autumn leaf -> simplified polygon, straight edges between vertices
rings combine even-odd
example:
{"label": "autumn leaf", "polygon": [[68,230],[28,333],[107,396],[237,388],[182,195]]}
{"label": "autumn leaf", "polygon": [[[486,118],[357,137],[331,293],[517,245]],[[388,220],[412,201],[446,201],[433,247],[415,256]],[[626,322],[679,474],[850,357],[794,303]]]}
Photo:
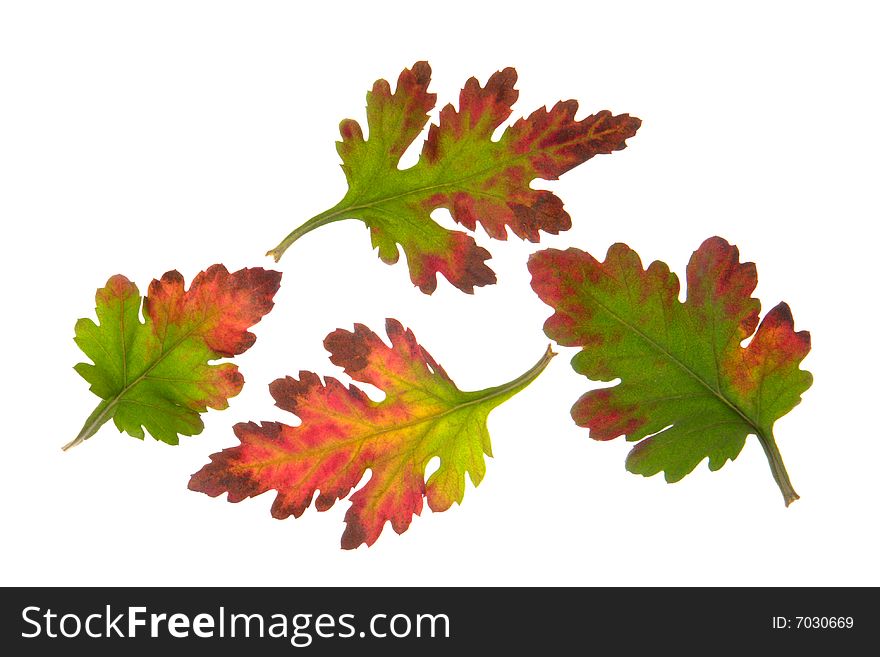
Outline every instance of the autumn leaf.
{"label": "autumn leaf", "polygon": [[[606,440],[625,435],[628,441],[639,441],[627,458],[628,471],[648,476],[664,471],[667,482],[679,481],[707,457],[713,472],[738,456],[748,435],[757,435],[787,505],[797,499],[773,436],[774,421],[789,412],[812,383],[812,375],[798,367],[810,349],[810,334],[805,331],[795,332],[789,307],[782,302],[770,311],[758,327],[760,302],[750,296],[758,281],[754,263],[740,263],[738,249],[717,236],[705,241],[693,255],[687,269],[687,301],[679,302],[679,281],[664,262],[654,262],[644,271],[638,255],[623,243],[610,247],[604,264],[578,249],[539,251],[529,261],[534,291],[556,311],[544,324],[546,334],[561,345],[584,347],[571,361],[575,371],[599,382],[620,378],[619,385],[586,392],[571,409],[576,424],[588,428],[593,439]],[[753,336],[745,349],[740,343]]]}
{"label": "autumn leaf", "polygon": [[558,102],[550,111],[543,107],[508,127],[497,141],[492,141],[493,132],[509,117],[519,92],[514,88],[517,72],[511,67],[492,74],[484,88],[472,77],[460,93],[458,111],[450,103],[441,110],[438,123],[430,127],[417,164],[403,171],[398,168],[400,158],[424,128],[437,97],[427,91],[432,70],[426,61],[401,72],[393,94],[387,81],[379,79],[367,95],[368,139],[357,122],[348,118],[340,123],[341,142],[336,143],[349,188],[341,202],[304,223],[267,254],[278,260],[292,243],[315,228],[344,219],[359,219],[369,227],[373,244],[383,261],[393,265],[399,258],[398,244],[406,254],[412,282],[428,295],[436,289],[438,272],[461,290],[472,294],[474,287],[495,283],[495,273],[484,263],[491,255],[464,232],[445,229],[429,217],[433,209],[447,208],[456,222],[473,231],[479,222],[491,238],[506,240],[508,228],[521,238],[538,243],[541,231],[556,234],[572,225],[560,199],[549,191],[531,189],[530,182],[537,178],[552,180],[595,155],[622,149],[641,124],[638,118],[601,111],[577,122],[578,102],[571,100]]}
{"label": "autumn leaf", "polygon": [[223,409],[229,406],[227,400],[240,392],[244,379],[233,363],[209,364],[210,361],[243,353],[255,342],[255,336],[247,330],[271,310],[281,277],[280,273],[260,268],[244,269],[231,274],[221,265],[214,265],[196,276],[189,289],[185,291],[183,277],[176,271],[170,271],[150,284],[147,297],[143,299],[143,322],[139,315],[142,299],[137,287],[122,275],[113,276],[96,294],[97,324],[90,319],[80,319],[75,326],[75,342],[93,362],[77,364],[76,371],[91,384],[91,390],[102,399],[76,438],[63,448],[68,449],[93,436],[111,417],[120,431],[143,440],[145,428],[155,439],[177,445],[179,435],[196,435],[204,428],[200,415],[209,408]]}
{"label": "autumn leaf", "polygon": [[[466,473],[477,487],[485,474],[484,454],[492,456],[486,423],[489,412],[533,382],[554,355],[549,349],[533,368],[507,384],[475,392],[461,392],[438,363],[399,322],[390,318],[385,325],[391,347],[364,325],[356,324],[353,332],[337,329],[323,341],[332,361],[354,380],[374,385],[386,394],[384,401],[374,402],[356,386],[347,387],[329,376],[323,383],[315,373],[301,371],[298,378],[288,377],[274,381],[269,387],[278,407],[297,415],[302,422],[295,427],[273,422],[237,424],[234,430],[241,444],[211,456],[211,461],[192,477],[188,488],[214,497],[226,492],[231,503],[272,490],[278,491],[271,510],[274,518],[300,517],[318,490],[315,507],[324,512],[349,494],[369,468],[370,480],[351,495],[341,547],[348,549],[376,542],[387,520],[398,534],[404,532],[422,509],[424,497],[434,512],[446,511],[454,502],[462,503]],[[434,456],[440,459],[439,468],[425,481],[425,468]]]}

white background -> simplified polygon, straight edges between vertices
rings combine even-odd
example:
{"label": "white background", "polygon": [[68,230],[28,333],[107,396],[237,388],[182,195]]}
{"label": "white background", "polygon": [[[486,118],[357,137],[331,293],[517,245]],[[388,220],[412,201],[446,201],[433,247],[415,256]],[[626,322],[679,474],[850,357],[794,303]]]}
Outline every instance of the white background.
{"label": "white background", "polygon": [[[408,3],[179,2],[7,2],[0,9],[0,200],[2,299],[2,584],[224,585],[519,584],[878,585],[877,275],[878,49],[871,3],[739,2],[723,10],[714,3]],[[465,296],[443,280],[431,298],[411,286],[404,263],[387,267],[371,252],[367,230],[354,220],[326,227],[297,242],[278,266],[285,274],[275,310],[256,328],[257,345],[238,360],[248,384],[226,412],[208,412],[205,432],[175,448],[118,434],[112,424],[70,453],[60,452],[98,401],[71,367],[82,358],[71,339],[76,318],[92,315],[94,290],[117,271],[145,287],[151,278],[176,267],[188,278],[215,261],[233,268],[274,264],[262,254],[302,221],[335,203],[345,191],[334,143],[341,118],[363,119],[364,94],[378,76],[391,79],[419,58],[431,61],[439,105],[456,100],[462,82],[512,64],[521,74],[514,118],[566,97],[581,101],[580,117],[604,108],[640,116],[645,124],[624,152],[596,158],[547,185],[563,198],[575,227],[541,245],[580,247],[600,257],[618,240],[682,273],[690,253],[709,235],[724,235],[758,266],[764,311],[784,299],[792,306],[797,328],[811,330],[814,350],[804,364],[816,377],[802,404],[775,426],[778,442],[801,500],[786,510],[757,441],[751,437],[740,457],[714,474],[704,464],[678,485],[625,472],[626,442],[596,443],[568,417],[570,405],[593,384],[570,370],[568,348],[530,388],[491,414],[494,456],[479,490],[469,485],[464,503],[440,515],[427,511],[400,537],[388,527],[372,549],[339,550],[346,503],[282,522],[269,517],[270,494],[235,505],[186,490],[188,479],[214,452],[236,443],[229,427],[240,420],[295,420],[273,406],[266,387],[272,379],[304,369],[340,377],[321,346],[326,333],[359,320],[379,330],[386,315],[406,323],[464,390],[507,382],[533,364],[548,343],[540,328],[550,311],[531,291],[524,261],[537,245],[476,239],[491,250],[499,284]]]}

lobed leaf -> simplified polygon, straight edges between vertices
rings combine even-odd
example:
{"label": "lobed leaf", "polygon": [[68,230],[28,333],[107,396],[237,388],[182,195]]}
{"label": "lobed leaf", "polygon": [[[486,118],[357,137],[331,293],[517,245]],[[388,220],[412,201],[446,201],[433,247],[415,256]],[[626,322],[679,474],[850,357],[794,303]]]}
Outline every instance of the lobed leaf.
{"label": "lobed leaf", "polygon": [[[386,325],[391,347],[364,325],[356,324],[353,332],[338,330],[328,335],[324,343],[333,362],[352,378],[385,391],[385,400],[376,403],[355,385],[347,387],[330,376],[323,383],[315,373],[301,371],[298,377],[279,378],[269,386],[278,407],[297,415],[303,423],[296,427],[274,422],[237,424],[234,430],[241,444],[211,456],[211,462],[193,475],[188,488],[215,497],[225,492],[232,503],[273,490],[277,492],[271,511],[273,518],[299,517],[313,501],[317,511],[325,511],[350,494],[369,468],[370,480],[351,495],[341,547],[348,549],[376,542],[387,520],[398,534],[404,532],[421,511],[424,497],[433,511],[440,512],[463,500],[466,474],[477,487],[485,474],[484,454],[492,456],[486,421],[490,411],[534,381],[553,355],[549,350],[534,367],[510,383],[476,392],[461,392],[443,369],[399,322],[388,318]],[[440,457],[440,467],[425,482],[425,469],[433,457]]]}
{"label": "lobed leaf", "polygon": [[[687,300],[679,302],[679,281],[664,262],[655,262],[643,270],[639,256],[625,244],[614,244],[601,264],[585,251],[548,249],[534,254],[529,261],[533,290],[556,311],[544,324],[545,334],[561,345],[583,347],[571,362],[575,371],[597,381],[621,380],[617,386],[589,391],[575,403],[571,414],[578,425],[588,428],[593,439],[609,440],[619,436],[638,442],[626,459],[629,471],[647,476],[663,471],[668,482],[679,481],[707,457],[712,471],[738,456],[748,435],[757,435],[787,505],[797,499],[773,437],[773,423],[792,409],[812,383],[812,376],[798,367],[811,348],[807,331],[795,332],[791,312],[784,302],[772,309],[758,327],[760,302],[750,296],[758,282],[754,263],[740,263],[738,249],[717,236],[706,240],[692,256],[687,269]],[[752,335],[746,348],[740,344]]]}
{"label": "lobed leaf", "polygon": [[538,178],[552,180],[596,155],[622,149],[640,126],[640,120],[626,114],[614,116],[607,109],[577,121],[577,101],[560,101],[551,109],[541,108],[507,128],[496,142],[491,139],[495,130],[509,117],[518,95],[516,70],[509,67],[492,75],[484,87],[472,77],[461,91],[457,111],[450,103],[441,110],[437,124],[431,125],[417,165],[403,171],[398,168],[400,158],[428,123],[428,113],[435,105],[436,95],[427,91],[432,70],[426,61],[401,72],[394,93],[387,81],[379,79],[367,95],[367,138],[358,122],[348,118],[340,123],[341,142],[336,143],[349,189],[339,204],[304,223],[269,253],[277,260],[296,239],[320,226],[344,219],[358,219],[369,227],[373,246],[383,261],[392,265],[399,259],[399,247],[405,252],[412,282],[428,295],[436,289],[438,272],[463,292],[495,282],[495,274],[485,263],[491,255],[464,232],[444,229],[429,216],[438,208],[447,208],[455,221],[473,232],[478,222],[493,239],[506,240],[508,228],[520,238],[538,243],[541,231],[556,234],[572,226],[561,200],[553,192],[532,189],[529,182]]}
{"label": "lobed leaf", "polygon": [[103,400],[88,419],[79,435],[65,449],[86,440],[111,418],[121,432],[143,439],[145,430],[159,441],[177,445],[180,435],[196,435],[204,428],[200,415],[209,408],[225,409],[229,399],[240,392],[244,379],[233,363],[209,364],[214,360],[243,353],[255,342],[255,336],[248,330],[273,308],[272,298],[280,286],[281,273],[260,268],[244,269],[231,274],[221,265],[214,265],[196,276],[188,291],[184,287],[183,277],[176,271],[170,271],[150,284],[147,297],[143,299],[144,322],[140,319],[141,298],[138,288],[124,276],[115,275],[96,294],[97,323],[88,318],[77,321],[75,341],[92,362],[79,364],[74,368],[91,386],[91,390]]}

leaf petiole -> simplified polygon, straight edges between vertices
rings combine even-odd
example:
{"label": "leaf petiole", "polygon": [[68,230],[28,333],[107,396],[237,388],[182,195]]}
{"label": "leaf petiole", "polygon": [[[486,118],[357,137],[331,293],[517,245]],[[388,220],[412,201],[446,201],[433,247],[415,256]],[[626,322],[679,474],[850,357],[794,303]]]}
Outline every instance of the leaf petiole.
{"label": "leaf petiole", "polygon": [[62,451],[66,451],[92,437],[100,428],[104,424],[112,417],[118,402],[118,397],[112,401],[102,400],[87,419],[77,437],[62,447]]}
{"label": "leaf petiole", "polygon": [[480,402],[499,397],[508,398],[524,389],[542,373],[549,363],[557,354],[552,349],[552,344],[548,346],[540,360],[536,363],[528,370],[515,379],[503,385],[483,390],[478,393]]}
{"label": "leaf petiole", "polygon": [[771,432],[766,435],[758,432],[757,437],[762,447],[769,462],[772,474],[784,498],[786,507],[787,507],[793,502],[799,499],[800,496],[796,493],[790,480],[779,450]]}
{"label": "leaf petiole", "polygon": [[304,235],[319,227],[341,220],[345,218],[342,211],[337,206],[319,214],[313,217],[301,225],[293,231],[277,246],[265,254],[271,256],[277,263],[286,250],[296,241]]}

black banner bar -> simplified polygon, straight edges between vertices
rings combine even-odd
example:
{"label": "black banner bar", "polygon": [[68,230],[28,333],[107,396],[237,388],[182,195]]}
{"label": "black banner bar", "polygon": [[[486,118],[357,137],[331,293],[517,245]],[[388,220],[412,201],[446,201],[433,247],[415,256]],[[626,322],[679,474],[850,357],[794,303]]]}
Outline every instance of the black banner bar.
{"label": "black banner bar", "polygon": [[118,655],[133,647],[159,648],[166,655],[191,655],[193,649],[210,650],[212,654],[240,654],[244,649],[260,655],[338,655],[347,650],[388,655],[438,655],[460,650],[514,651],[518,654],[581,654],[611,644],[627,655],[637,650],[665,650],[677,655],[703,654],[715,648],[750,651],[800,648],[844,650],[872,644],[878,637],[878,608],[875,589],[633,588],[182,588],[7,588],[2,591],[0,647],[8,654],[61,654],[62,649],[81,648],[86,655]]}

